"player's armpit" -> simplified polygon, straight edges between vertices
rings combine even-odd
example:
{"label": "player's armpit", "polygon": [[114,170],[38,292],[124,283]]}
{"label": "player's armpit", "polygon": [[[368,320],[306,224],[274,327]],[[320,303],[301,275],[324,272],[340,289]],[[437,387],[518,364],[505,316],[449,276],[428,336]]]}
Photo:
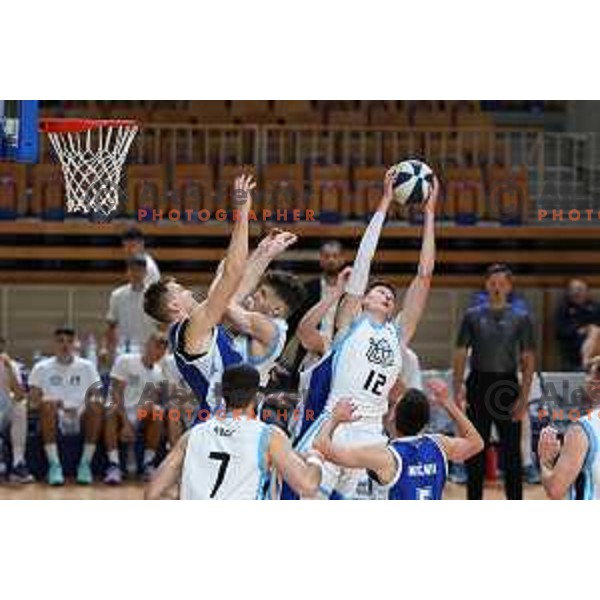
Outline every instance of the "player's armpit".
{"label": "player's armpit", "polygon": [[147,500],[155,500],[173,498],[174,494],[173,488],[179,487],[186,449],[189,438],[189,432],[181,437],[175,446],[160,465],[151,480],[146,487],[144,497]]}

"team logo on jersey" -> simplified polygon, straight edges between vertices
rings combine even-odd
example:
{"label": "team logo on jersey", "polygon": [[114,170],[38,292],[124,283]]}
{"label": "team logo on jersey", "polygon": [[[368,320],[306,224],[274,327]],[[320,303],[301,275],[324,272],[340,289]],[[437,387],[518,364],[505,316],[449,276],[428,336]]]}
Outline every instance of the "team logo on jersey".
{"label": "team logo on jersey", "polygon": [[49,379],[49,381],[50,385],[54,386],[58,386],[62,385],[63,380],[61,375],[51,375]]}
{"label": "team logo on jersey", "polygon": [[384,367],[388,367],[394,365],[394,352],[388,340],[384,338],[380,339],[369,338],[369,347],[367,351],[366,356],[369,362],[380,365]]}

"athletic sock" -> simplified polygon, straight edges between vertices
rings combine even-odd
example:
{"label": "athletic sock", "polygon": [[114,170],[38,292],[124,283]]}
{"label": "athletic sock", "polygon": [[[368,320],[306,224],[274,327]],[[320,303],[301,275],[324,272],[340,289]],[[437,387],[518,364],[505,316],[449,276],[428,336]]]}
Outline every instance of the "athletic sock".
{"label": "athletic sock", "polygon": [[58,456],[57,443],[51,443],[49,444],[45,444],[44,448],[49,462],[52,464],[61,464]]}
{"label": "athletic sock", "polygon": [[119,450],[116,449],[108,451],[108,458],[110,463],[118,465],[119,463],[119,458],[118,451]]}
{"label": "athletic sock", "polygon": [[13,467],[16,467],[21,464],[25,464],[25,448],[21,446],[17,447],[13,447]]}
{"label": "athletic sock", "polygon": [[145,465],[152,462],[154,459],[155,455],[155,451],[150,449],[145,449],[144,452],[144,463]]}
{"label": "athletic sock", "polygon": [[22,403],[18,402],[13,405],[11,421],[11,441],[13,449],[13,467],[25,462],[24,453],[25,455],[25,446],[27,434],[27,407]]}
{"label": "athletic sock", "polygon": [[96,444],[92,443],[85,443],[81,460],[81,462],[89,464],[92,460],[96,449]]}

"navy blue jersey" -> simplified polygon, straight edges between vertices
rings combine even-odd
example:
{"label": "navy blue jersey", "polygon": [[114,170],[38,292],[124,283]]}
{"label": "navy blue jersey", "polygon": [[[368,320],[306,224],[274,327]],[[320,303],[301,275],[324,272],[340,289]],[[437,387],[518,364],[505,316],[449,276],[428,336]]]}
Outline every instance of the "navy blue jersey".
{"label": "navy blue jersey", "polygon": [[447,475],[447,462],[445,454],[434,436],[422,435],[413,437],[396,439],[390,442],[388,447],[394,454],[398,463],[398,470],[395,478],[392,483],[387,486],[388,500],[441,500]]}
{"label": "navy blue jersey", "polygon": [[[172,325],[169,331],[169,339],[177,367],[181,375],[193,392],[199,404],[197,409],[212,412],[219,406],[220,399],[215,396],[216,392],[215,386],[220,383],[224,368],[242,363],[242,356],[234,349],[232,339],[221,325],[214,328],[209,346],[205,353],[198,355],[190,355],[185,351],[183,342],[184,332],[189,320],[185,319],[184,321]],[[206,420],[206,415],[200,420]],[[198,414],[195,421],[198,422]]]}

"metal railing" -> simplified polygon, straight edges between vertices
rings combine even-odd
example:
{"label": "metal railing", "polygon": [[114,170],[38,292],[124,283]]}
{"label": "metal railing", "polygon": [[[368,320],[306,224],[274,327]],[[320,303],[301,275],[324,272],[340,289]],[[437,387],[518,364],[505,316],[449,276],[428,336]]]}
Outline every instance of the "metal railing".
{"label": "metal railing", "polygon": [[[243,125],[149,124],[142,128],[130,151],[129,162],[135,164],[164,164],[253,165],[260,174],[263,166],[274,164],[319,165],[340,165],[346,168],[390,164],[409,156],[421,157],[441,172],[450,167],[499,165],[523,168],[527,171],[532,216],[540,208],[556,208],[593,207],[600,191],[600,155],[597,136],[591,133],[548,133],[536,129],[421,127],[400,128],[390,127]],[[42,161],[50,155],[46,138],[42,142]]]}

